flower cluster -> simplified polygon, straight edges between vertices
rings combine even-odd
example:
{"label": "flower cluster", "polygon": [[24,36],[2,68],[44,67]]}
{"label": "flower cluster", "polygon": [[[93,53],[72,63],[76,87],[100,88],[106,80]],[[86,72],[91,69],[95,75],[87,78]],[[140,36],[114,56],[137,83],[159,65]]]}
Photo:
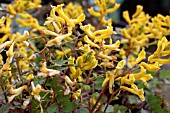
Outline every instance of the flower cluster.
{"label": "flower cluster", "polygon": [[[157,72],[163,64],[170,64],[170,58],[167,58],[170,53],[170,42],[165,38],[170,32],[170,16],[163,16],[159,14],[153,18],[143,12],[143,7],[138,5],[136,11],[130,19],[128,11],[123,12],[123,16],[129,25],[121,30],[121,32],[124,37],[121,39],[114,42],[112,39],[116,33],[113,29],[112,23],[112,19],[106,20],[106,16],[119,8],[120,4],[115,3],[115,0],[94,0],[99,10],[95,11],[93,7],[89,8],[88,10],[91,15],[99,18],[99,22],[100,26],[96,26],[85,22],[86,18],[86,13],[83,12],[83,9],[81,5],[71,3],[66,6],[63,3],[56,6],[51,6],[51,10],[43,25],[40,25],[37,19],[27,12],[27,10],[40,7],[41,0],[24,1],[14,0],[13,4],[7,5],[5,10],[9,11],[9,15],[0,19],[0,33],[4,35],[0,39],[0,80],[4,93],[8,103],[19,101],[26,107],[34,99],[39,102],[39,108],[43,111],[42,105],[44,101],[49,101],[45,104],[49,105],[56,102],[60,109],[65,106],[60,99],[61,94],[68,98],[67,102],[71,104],[78,103],[76,107],[80,108],[84,103],[87,107],[89,105],[84,101],[89,100],[90,104],[94,104],[93,108],[89,107],[89,111],[93,112],[96,106],[100,106],[99,101],[96,101],[93,94],[97,92],[101,91],[99,98],[108,88],[109,94],[113,95],[119,91],[125,90],[139,97],[143,102],[145,99],[144,90],[137,87],[136,81],[142,81],[146,86],[148,81],[154,77],[146,72]],[[157,49],[147,57],[146,53],[146,49],[149,45],[151,39],[155,39],[153,44],[157,45]],[[14,21],[18,23],[20,28],[30,28],[23,33],[19,32],[13,32],[12,27]],[[101,83],[102,89],[94,89],[94,82],[99,78],[103,78]],[[6,57],[1,53],[5,51]],[[92,86],[93,89],[90,88],[86,86]],[[88,99],[83,97],[85,94]],[[23,100],[18,97],[22,96]],[[139,73],[135,73],[137,69]],[[48,96],[48,100],[46,100],[46,96]],[[120,91],[117,95],[121,93]]]}

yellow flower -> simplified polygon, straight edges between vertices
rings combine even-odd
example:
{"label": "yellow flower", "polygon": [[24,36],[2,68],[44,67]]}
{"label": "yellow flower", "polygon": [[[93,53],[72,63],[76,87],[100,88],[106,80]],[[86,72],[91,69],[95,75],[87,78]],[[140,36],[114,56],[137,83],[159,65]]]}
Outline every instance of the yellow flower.
{"label": "yellow flower", "polygon": [[133,74],[133,76],[134,76],[136,80],[142,80],[145,86],[146,84],[147,86],[147,81],[148,81],[153,78],[151,74],[146,74],[146,68],[145,70],[143,66],[140,66],[140,70],[142,70],[138,73]]}
{"label": "yellow flower", "polygon": [[115,74],[119,74],[118,73],[122,68],[123,70],[123,68],[125,64],[125,60],[120,60],[122,61],[119,61],[117,65],[115,70]]}
{"label": "yellow flower", "polygon": [[36,100],[39,101],[40,101],[41,97],[40,96],[41,89],[42,90],[40,85],[38,84],[37,83],[36,88],[33,82],[31,82],[32,90],[31,95],[33,95]]}
{"label": "yellow flower", "polygon": [[105,59],[112,60],[116,60],[116,57],[114,56],[110,56],[106,55],[101,51],[98,55],[100,58]]}
{"label": "yellow flower", "polygon": [[22,86],[16,89],[15,88],[14,90],[12,85],[10,89],[9,90],[10,95],[11,94],[15,94],[13,95],[18,94],[19,94],[25,89],[27,89],[27,86],[25,85],[23,86]]}
{"label": "yellow flower", "polygon": [[14,46],[14,42],[13,42],[9,49],[6,53],[8,57],[7,59],[7,63],[11,63],[14,55],[14,50],[13,52]]}
{"label": "yellow flower", "polygon": [[80,27],[91,39],[95,39],[95,37],[93,33],[94,30],[90,24],[84,26],[80,26]]}
{"label": "yellow flower", "polygon": [[100,65],[105,67],[112,68],[114,67],[113,62],[114,61],[110,62],[106,61],[107,62],[102,62]]}
{"label": "yellow flower", "polygon": [[25,85],[20,87],[16,89],[15,88],[14,90],[12,85],[9,86],[11,86],[9,90],[9,93],[13,95],[11,96],[6,97],[8,98],[8,103],[9,103],[17,96],[21,93],[24,89],[27,90],[27,86]]}
{"label": "yellow flower", "polygon": [[105,78],[102,84],[102,88],[103,87],[105,86],[108,81],[109,83],[109,78],[110,80],[109,75],[108,73],[107,73]]}
{"label": "yellow flower", "polygon": [[123,13],[123,17],[126,21],[127,22],[130,24],[131,20],[130,19],[129,12],[128,11],[124,11]]}
{"label": "yellow flower", "polygon": [[71,80],[68,76],[67,76],[64,77],[64,78],[67,84],[70,84],[68,85],[72,86],[76,83],[72,81]]}
{"label": "yellow flower", "polygon": [[63,51],[57,50],[56,51],[57,56],[58,54],[57,59],[58,59],[62,58],[65,54],[66,55],[71,52],[71,49],[67,49]]}
{"label": "yellow flower", "polygon": [[[70,18],[75,19],[84,12],[83,11],[83,10],[81,6],[76,4],[74,6],[72,2],[70,2],[64,9],[64,13]],[[75,9],[76,9],[76,10],[75,11]]]}
{"label": "yellow flower", "polygon": [[124,27],[122,30],[121,28],[121,32],[124,37],[128,39],[131,39],[131,37],[128,32]]}
{"label": "yellow flower", "polygon": [[76,100],[78,99],[78,98],[81,94],[81,89],[78,89],[77,91],[72,94],[72,98]]}
{"label": "yellow flower", "polygon": [[[82,74],[82,72],[80,68],[77,68],[76,70],[75,66],[69,66],[71,74],[70,75],[71,80],[72,79],[76,79],[80,77]],[[75,58],[74,58],[71,56],[70,56],[68,64],[74,64],[74,62]]]}
{"label": "yellow flower", "polygon": [[29,74],[26,79],[27,80],[29,81],[34,78],[34,75],[33,74]]}
{"label": "yellow flower", "polygon": [[71,33],[69,33],[67,34],[58,36],[53,39],[49,40],[46,45],[48,47],[50,47],[56,44],[58,44],[58,45],[62,43],[61,41],[67,37],[71,36]]}
{"label": "yellow flower", "polygon": [[153,64],[148,64],[144,62],[142,62],[138,65],[140,66],[140,65],[144,67],[146,69],[151,72],[157,72],[160,68],[159,63],[157,61]]}
{"label": "yellow flower", "polygon": [[101,48],[100,47],[100,46],[94,43],[89,39],[87,35],[84,37],[84,41],[89,44],[93,47]]}
{"label": "yellow flower", "polygon": [[110,50],[118,50],[118,48],[120,45],[120,41],[119,40],[114,43],[115,44],[107,45],[103,44],[102,47],[102,48],[106,48]]}
{"label": "yellow flower", "polygon": [[17,37],[15,40],[15,42],[21,42],[25,41],[28,37],[29,36],[29,32],[28,31],[24,31],[24,33],[22,37],[19,33],[16,33],[16,37]]}
{"label": "yellow flower", "polygon": [[76,61],[76,64],[79,66],[81,66],[79,67],[83,70],[87,70],[92,69],[96,67],[98,63],[98,59],[97,61],[95,55],[93,52],[88,52],[90,53],[86,53],[81,56],[78,57]]}
{"label": "yellow flower", "polygon": [[135,82],[135,78],[133,74],[129,74],[127,75],[123,77],[122,76],[121,83],[122,84],[126,84],[130,85],[134,83]]}
{"label": "yellow flower", "polygon": [[120,49],[119,53],[121,57],[122,58],[124,58],[122,59],[126,58],[126,53],[123,48],[121,49]]}
{"label": "yellow flower", "polygon": [[4,42],[4,43],[0,45],[0,51],[3,51],[4,48],[8,46],[13,42],[11,41],[8,41]]}
{"label": "yellow flower", "polygon": [[170,62],[170,58],[166,59],[156,58],[150,60],[151,63],[156,62],[158,62],[160,64],[169,64]]}
{"label": "yellow flower", "polygon": [[133,67],[144,59],[146,58],[146,54],[144,50],[142,50],[139,54],[133,65],[130,65]]}
{"label": "yellow flower", "polygon": [[122,89],[132,93],[136,95],[143,101],[145,100],[143,88],[142,89],[138,89],[136,85],[134,84],[130,87],[132,88],[129,88],[125,86],[120,86],[120,89]]}
{"label": "yellow flower", "polygon": [[106,10],[106,13],[111,13],[117,10],[120,6],[120,4],[115,3],[115,5],[113,7]]}
{"label": "yellow flower", "polygon": [[89,13],[94,16],[97,17],[101,16],[102,15],[98,12],[94,11],[93,7],[92,7],[88,9]]}
{"label": "yellow flower", "polygon": [[113,69],[109,74],[109,93],[112,94],[113,92],[114,81],[115,75],[115,71]]}
{"label": "yellow flower", "polygon": [[142,11],[143,10],[143,6],[139,5],[137,5],[137,10],[136,11],[132,16],[132,18],[134,18],[138,16]]}
{"label": "yellow flower", "polygon": [[59,75],[60,73],[60,71],[52,69],[48,69],[46,66],[46,62],[45,61],[40,69],[40,73],[38,73],[38,76],[41,76],[45,78],[46,77],[50,77],[55,75]]}

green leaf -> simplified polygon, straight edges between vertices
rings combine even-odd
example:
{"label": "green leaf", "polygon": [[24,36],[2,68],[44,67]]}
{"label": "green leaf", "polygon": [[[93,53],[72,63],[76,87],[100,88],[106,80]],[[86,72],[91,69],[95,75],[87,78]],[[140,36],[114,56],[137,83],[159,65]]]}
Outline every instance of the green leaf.
{"label": "green leaf", "polygon": [[73,48],[73,44],[72,44],[69,42],[65,44],[66,46],[72,49]]}
{"label": "green leaf", "polygon": [[[107,110],[106,108],[106,113],[113,112],[114,108],[112,105],[108,105]],[[106,106],[106,105],[102,107],[102,111],[104,111],[104,110]]]}
{"label": "green leaf", "polygon": [[39,107],[39,102],[36,100],[34,98],[31,102],[32,109],[33,108],[37,108],[38,105]]}
{"label": "green leaf", "polygon": [[2,105],[0,108],[0,113],[8,113],[10,108],[11,108],[11,104],[5,104],[7,105]]}
{"label": "green leaf", "polygon": [[61,92],[57,94],[57,98],[56,96],[57,102],[58,100],[60,104],[62,104],[66,102],[69,102],[70,100],[70,94],[68,95],[64,95],[64,92]]}
{"label": "green leaf", "polygon": [[52,81],[51,85],[54,92],[57,93],[62,89],[62,86],[60,84],[60,80],[59,76],[55,76],[55,77]]}
{"label": "green leaf", "polygon": [[65,70],[69,68],[67,67],[61,67],[57,68],[57,70]]}
{"label": "green leaf", "polygon": [[129,109],[127,107],[120,105],[116,104],[115,106],[114,104],[114,113],[127,113],[125,112]]}
{"label": "green leaf", "polygon": [[42,111],[36,107],[40,106],[39,105],[39,102],[37,100],[33,99],[31,102],[32,110],[31,108],[31,113],[40,113]]}
{"label": "green leaf", "polygon": [[139,97],[132,95],[127,96],[129,97],[128,100],[130,104],[133,104],[137,102],[138,98]]}
{"label": "green leaf", "polygon": [[73,111],[76,107],[76,103],[72,102],[66,102],[61,105],[63,105],[62,109],[63,107],[63,112],[68,112],[69,113]]}
{"label": "green leaf", "polygon": [[163,99],[161,97],[152,95],[153,94],[148,94],[147,97],[147,101],[150,109],[155,113],[167,113],[167,111],[165,109],[161,108],[161,103],[162,105]]}
{"label": "green leaf", "polygon": [[82,108],[78,110],[77,113],[90,113],[88,109],[86,108]]}
{"label": "green leaf", "polygon": [[55,66],[61,66],[67,62],[69,61],[67,60],[58,60],[56,61],[55,62]]}
{"label": "green leaf", "polygon": [[41,110],[34,108],[35,109],[31,109],[31,113],[41,113]]}
{"label": "green leaf", "polygon": [[53,113],[58,112],[58,106],[55,102],[54,104],[50,105],[51,106],[47,108],[47,112],[49,113]]}
{"label": "green leaf", "polygon": [[170,70],[161,70],[160,73],[160,77],[161,79],[165,79],[170,78]]}
{"label": "green leaf", "polygon": [[96,81],[95,79],[95,89],[100,90],[102,89],[102,84],[104,80],[104,78],[100,77],[98,77]]}

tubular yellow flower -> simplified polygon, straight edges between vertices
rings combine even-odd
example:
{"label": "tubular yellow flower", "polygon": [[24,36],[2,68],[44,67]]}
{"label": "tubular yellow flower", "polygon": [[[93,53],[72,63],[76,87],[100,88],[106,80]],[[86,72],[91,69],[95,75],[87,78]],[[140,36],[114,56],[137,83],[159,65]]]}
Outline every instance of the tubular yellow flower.
{"label": "tubular yellow flower", "polygon": [[75,25],[66,15],[63,11],[63,8],[61,8],[65,5],[63,4],[59,5],[58,4],[56,8],[55,6],[55,10],[59,15],[60,17],[64,19],[67,23],[69,25],[72,27],[76,26]]}
{"label": "tubular yellow flower", "polygon": [[27,91],[27,86],[25,85],[23,86],[22,86],[16,89],[15,88],[14,90],[12,85],[10,89],[9,88],[9,93],[12,94],[17,95],[15,94],[20,94],[25,88]]}
{"label": "tubular yellow flower", "polygon": [[160,68],[159,64],[160,63],[156,62],[153,64],[148,64],[144,62],[142,62],[138,65],[140,66],[140,65],[144,67],[146,69],[151,72],[157,72]]}
{"label": "tubular yellow flower", "polygon": [[84,41],[89,44],[93,47],[101,48],[100,47],[100,46],[94,43],[89,39],[87,35],[84,37]]}
{"label": "tubular yellow flower", "polygon": [[28,37],[29,36],[29,32],[28,31],[24,31],[24,33],[22,37],[18,32],[17,34],[19,35],[15,37],[18,37],[15,39],[15,42],[21,42],[25,41]]}
{"label": "tubular yellow flower", "polygon": [[122,58],[124,58],[122,59],[126,58],[126,54],[123,48],[121,49],[120,49],[119,53],[121,57]]}
{"label": "tubular yellow flower", "polygon": [[114,43],[115,44],[107,45],[103,44],[102,47],[105,48],[109,49],[110,50],[118,50],[118,48],[120,45],[120,41],[119,40]]}
{"label": "tubular yellow flower", "polygon": [[58,36],[53,39],[51,39],[51,40],[47,42],[46,46],[49,47],[54,46],[52,45],[58,44],[58,45],[62,43],[61,41],[67,37],[71,36],[72,33],[68,33],[68,34]]}
{"label": "tubular yellow flower", "polygon": [[134,18],[138,16],[142,11],[143,10],[143,6],[139,5],[137,5],[137,10],[136,11],[132,16],[132,18]]}
{"label": "tubular yellow flower", "polygon": [[122,89],[132,93],[138,96],[139,96],[139,97],[143,102],[145,100],[144,93],[143,89],[137,89],[129,88],[125,86],[120,86],[120,89]]}
{"label": "tubular yellow flower", "polygon": [[131,39],[131,37],[127,31],[127,30],[123,28],[122,30],[121,28],[121,31],[122,35],[126,38]]}
{"label": "tubular yellow flower", "polygon": [[17,12],[16,12],[11,4],[10,4],[6,6],[7,9],[11,14],[16,15]]}
{"label": "tubular yellow flower", "polygon": [[128,11],[124,11],[123,14],[123,18],[130,24],[131,21],[129,16],[129,12]]}
{"label": "tubular yellow flower", "polygon": [[106,61],[107,62],[102,62],[100,65],[105,67],[112,68],[114,67],[113,62],[114,61],[110,62]]}
{"label": "tubular yellow flower", "polygon": [[116,60],[116,57],[114,56],[110,56],[103,54],[102,50],[98,55],[100,58],[111,60]]}
{"label": "tubular yellow flower", "polygon": [[105,78],[102,84],[102,88],[103,87],[105,86],[108,81],[109,83],[109,74],[107,73]]}
{"label": "tubular yellow flower", "polygon": [[144,50],[142,50],[139,54],[137,59],[136,59],[134,64],[131,66],[133,67],[144,59],[146,58],[146,54]]}
{"label": "tubular yellow flower", "polygon": [[156,62],[158,62],[160,64],[169,64],[170,62],[170,58],[166,59],[156,58],[150,60],[151,63]]}
{"label": "tubular yellow flower", "polygon": [[72,81],[71,80],[68,76],[67,76],[64,77],[64,78],[67,84],[70,84],[68,85],[72,86],[76,83]]}
{"label": "tubular yellow flower", "polygon": [[78,89],[77,91],[72,94],[72,98],[76,100],[78,99],[78,98],[81,94],[81,89]]}
{"label": "tubular yellow flower", "polygon": [[47,20],[51,20],[51,21],[47,21],[46,20],[45,25],[49,23],[47,22],[50,22],[53,20],[57,22],[62,22],[60,23],[65,24],[65,20],[64,19],[60,17],[55,15],[55,7],[54,9],[52,5],[52,10],[50,12],[50,16],[52,17],[48,17]]}
{"label": "tubular yellow flower", "polygon": [[0,45],[0,51],[3,51],[4,48],[8,46],[13,42],[11,41],[8,41],[4,42],[4,43]]}
{"label": "tubular yellow flower", "polygon": [[34,75],[33,74],[29,74],[26,79],[27,80],[29,81],[34,78]]}
{"label": "tubular yellow flower", "polygon": [[54,36],[60,36],[60,35],[52,31],[48,30],[43,30],[41,31],[45,34],[48,34]]}
{"label": "tubular yellow flower", "polygon": [[40,96],[41,89],[42,90],[40,85],[38,84],[35,86],[33,82],[31,82],[32,90],[31,95],[33,95],[36,100],[39,101],[40,101],[41,97]]}
{"label": "tubular yellow flower", "polygon": [[120,4],[115,3],[115,4],[112,8],[106,9],[106,13],[111,13],[118,9],[120,6]]}
{"label": "tubular yellow flower", "polygon": [[125,64],[125,60],[120,60],[122,61],[119,61],[117,65],[115,70],[115,74],[117,74],[119,70],[123,69],[123,68]]}
{"label": "tubular yellow flower", "polygon": [[96,55],[92,52],[88,53],[86,53],[81,56],[78,57],[76,61],[76,63],[79,67],[80,66],[81,69],[83,70],[87,70],[95,68],[97,66],[98,60],[97,61],[95,56],[93,55]]}
{"label": "tubular yellow flower", "polygon": [[65,55],[66,55],[71,52],[71,49],[67,49],[63,51],[57,50],[56,51],[57,56],[58,54],[57,59],[59,59]]}
{"label": "tubular yellow flower", "polygon": [[[83,11],[82,6],[77,4],[73,4],[71,1],[64,9],[64,13],[70,18],[75,19],[80,15],[84,12]],[[75,11],[75,9],[76,9],[76,10]]]}
{"label": "tubular yellow flower", "polygon": [[[75,58],[71,56],[69,58],[68,64],[74,64],[74,62]],[[69,66],[71,73],[76,73],[76,70],[74,66]]]}
{"label": "tubular yellow flower", "polygon": [[38,76],[41,76],[45,78],[46,77],[50,77],[55,75],[59,75],[60,73],[60,71],[52,69],[48,69],[46,66],[46,62],[45,61],[40,69],[40,73],[38,73]]}
{"label": "tubular yellow flower", "polygon": [[90,38],[95,39],[95,37],[92,31],[90,23],[89,25],[81,26],[80,27]]}
{"label": "tubular yellow flower", "polygon": [[[76,70],[75,66],[69,66],[71,72],[70,77],[71,79],[75,79],[80,78],[80,77],[82,74],[82,72],[80,68],[78,67]],[[70,56],[69,59],[68,65],[69,64],[74,64],[74,59],[75,61],[74,57]],[[80,63],[80,58],[79,61]],[[81,62],[83,62],[82,60]]]}
{"label": "tubular yellow flower", "polygon": [[115,75],[115,71],[114,70],[110,72],[109,75],[109,93],[112,94],[113,92],[113,88]]}
{"label": "tubular yellow flower", "polygon": [[145,70],[143,66],[140,66],[141,71],[138,73],[133,74],[133,76],[134,76],[136,80],[142,80],[143,81],[145,85],[147,85],[147,81],[148,81],[153,78],[151,74],[146,74],[146,68]]}
{"label": "tubular yellow flower", "polygon": [[85,20],[85,15],[82,13],[81,15],[76,18],[78,19],[73,19],[74,24],[76,24],[80,23]]}
{"label": "tubular yellow flower", "polygon": [[94,11],[93,7],[92,7],[88,9],[89,13],[94,16],[97,17],[101,16],[102,15],[98,12]]}
{"label": "tubular yellow flower", "polygon": [[127,75],[123,77],[122,76],[121,83],[122,84],[126,84],[131,85],[135,82],[135,78],[133,74],[129,74]]}
{"label": "tubular yellow flower", "polygon": [[13,42],[9,49],[6,53],[8,57],[7,60],[8,63],[11,63],[14,55],[14,50],[13,52],[14,46],[14,42]]}
{"label": "tubular yellow flower", "polygon": [[0,19],[0,25],[4,24],[4,23],[6,19],[5,15],[4,17],[3,15]]}

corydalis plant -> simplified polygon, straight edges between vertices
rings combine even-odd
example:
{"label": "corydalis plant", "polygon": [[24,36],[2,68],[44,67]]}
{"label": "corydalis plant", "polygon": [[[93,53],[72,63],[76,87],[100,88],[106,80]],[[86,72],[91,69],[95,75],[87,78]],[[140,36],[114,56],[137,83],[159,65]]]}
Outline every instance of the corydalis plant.
{"label": "corydalis plant", "polygon": [[[56,107],[55,112],[76,112],[84,109],[92,113],[96,110],[97,111],[105,112],[113,97],[117,97],[122,94],[124,90],[138,96],[143,101],[145,100],[144,89],[138,87],[137,82],[142,81],[146,85],[154,77],[146,72],[157,72],[163,64],[169,64],[170,60],[164,57],[169,55],[169,42],[165,37],[169,32],[169,27],[163,28],[163,26],[168,26],[169,15],[165,17],[161,15],[152,18],[147,14],[142,11],[142,6],[138,6],[136,11],[132,18],[129,17],[128,10],[122,14],[129,25],[121,30],[122,34],[125,37],[120,40],[113,42],[112,38],[116,33],[113,28],[111,19],[106,20],[105,18],[107,14],[112,12],[119,8],[120,4],[116,4],[114,0],[95,0],[95,3],[100,10],[96,11],[91,7],[88,10],[92,16],[98,17],[99,21],[99,25],[92,25],[92,23],[85,24],[86,17],[86,13],[83,12],[83,8],[79,5],[75,5],[71,3],[64,7],[64,4],[60,4],[56,6],[51,5],[51,10],[49,15],[43,25],[39,25],[38,20],[26,11],[27,10],[40,7],[40,1],[32,1],[28,2],[28,6],[25,5],[26,1],[20,2],[16,0],[12,5],[10,4],[6,6],[10,16],[0,18],[0,33],[4,34],[0,40],[0,51],[6,53],[6,62],[3,62],[4,57],[1,52],[0,59],[1,68],[0,71],[0,77],[1,85],[6,102],[13,104],[17,101],[19,105],[25,105],[22,109],[29,110],[30,106],[34,110],[39,110],[42,112]],[[31,29],[22,33],[11,33],[12,28],[11,27],[14,17],[21,27],[28,27]],[[149,39],[154,39],[157,45],[156,51],[147,57],[145,49],[150,44]],[[154,33],[158,30],[161,30],[161,35]],[[104,110],[101,110],[102,106],[106,106]],[[107,93],[110,97],[105,98]],[[23,8],[20,10],[16,7]],[[147,63],[143,60],[147,59]],[[100,87],[96,86],[100,83]],[[113,7],[109,8],[111,4]],[[73,10],[77,8],[80,10]]]}

